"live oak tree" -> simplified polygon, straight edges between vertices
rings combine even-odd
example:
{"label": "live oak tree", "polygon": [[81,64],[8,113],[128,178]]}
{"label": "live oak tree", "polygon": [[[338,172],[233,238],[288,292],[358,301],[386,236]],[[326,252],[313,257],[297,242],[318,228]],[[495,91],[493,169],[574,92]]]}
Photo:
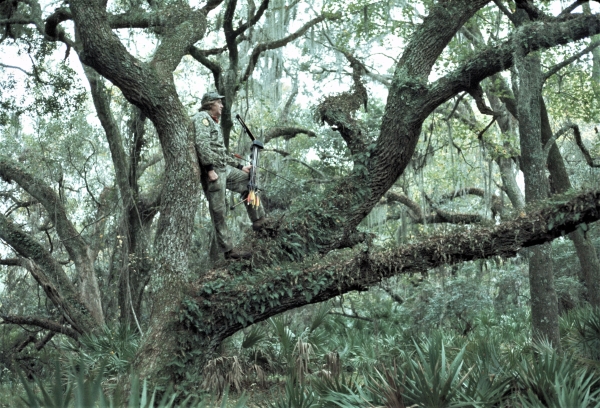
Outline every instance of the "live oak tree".
{"label": "live oak tree", "polygon": [[[542,13],[532,1],[520,0],[513,5],[530,18],[492,46],[479,47],[439,78],[431,79],[432,70],[460,29],[482,9],[498,7],[514,17],[503,2],[483,0],[449,0],[425,2],[426,16],[416,25],[393,69],[388,97],[377,138],[369,139],[354,113],[366,104],[369,96],[362,77],[366,70],[349,53],[346,57],[352,70],[353,86],[346,92],[323,99],[316,110],[320,120],[337,129],[352,156],[353,168],[348,175],[331,183],[320,200],[290,207],[285,217],[274,219],[256,239],[254,263],[229,265],[229,270],[216,270],[198,279],[190,279],[191,236],[195,213],[200,201],[199,168],[192,141],[193,128],[188,111],[178,95],[173,74],[187,54],[194,57],[211,70],[218,90],[224,93],[230,106],[264,50],[287,44],[313,25],[340,17],[334,14],[315,15],[304,27],[281,38],[255,44],[245,33],[258,23],[272,4],[265,0],[257,7],[249,1],[245,14],[237,13],[237,1],[210,0],[196,7],[183,1],[116,4],[109,9],[103,0],[72,0],[45,16],[36,1],[0,1],[0,21],[3,41],[16,41],[20,35],[64,44],[84,65],[96,109],[105,132],[114,169],[124,244],[120,250],[123,263],[120,307],[138,312],[147,282],[153,280],[153,313],[136,364],[140,374],[154,378],[180,375],[191,366],[201,367],[225,338],[245,327],[295,307],[326,300],[352,290],[364,290],[390,276],[491,256],[514,256],[520,248],[544,243],[600,218],[600,193],[593,191],[547,203],[542,193],[535,197],[546,202],[496,227],[482,227],[391,249],[372,247],[369,237],[356,228],[404,173],[413,156],[424,122],[437,108],[463,91],[479,100],[483,94],[481,82],[546,49],[584,39],[600,32],[600,15],[574,11],[584,2],[579,0],[556,16]],[[3,322],[32,325],[75,338],[98,329],[106,320],[93,264],[100,249],[77,230],[60,192],[9,153],[0,155],[0,177],[7,183],[14,183],[41,206],[76,272],[77,286],[71,281],[62,262],[11,214],[0,214],[0,238],[19,256],[10,261],[28,269],[57,309],[59,317],[56,321],[35,316],[2,316]],[[143,168],[139,155],[146,138],[139,124],[150,119],[160,143],[164,165],[161,184],[150,197],[140,194],[138,177]],[[108,94],[102,79],[110,81],[133,107],[129,129],[133,142],[131,152],[124,152],[121,130],[115,124],[108,105]],[[116,33],[118,29],[149,29],[158,39],[156,50],[147,61],[132,55]],[[199,45],[217,8],[222,6],[226,46],[204,51]],[[244,71],[240,70],[239,47],[245,40],[250,57]],[[222,67],[208,57],[226,52],[227,59]],[[158,215],[153,239],[147,239],[151,222]],[[553,337],[552,329],[539,328],[540,334]],[[540,109],[526,106],[525,116]],[[124,311],[130,322],[137,314]]]}

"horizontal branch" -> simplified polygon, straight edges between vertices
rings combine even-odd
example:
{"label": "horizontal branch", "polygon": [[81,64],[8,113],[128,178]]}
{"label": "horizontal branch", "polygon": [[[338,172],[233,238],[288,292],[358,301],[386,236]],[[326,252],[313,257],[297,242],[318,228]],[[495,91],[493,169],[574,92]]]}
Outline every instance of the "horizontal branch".
{"label": "horizontal branch", "polygon": [[[408,213],[413,223],[420,224],[437,224],[441,223],[462,224],[478,224],[486,221],[486,218],[478,214],[453,213],[437,208],[430,214],[424,215],[419,204],[408,197],[406,195],[394,192],[388,192],[385,196],[388,203],[398,202],[408,207],[410,211]],[[396,217],[390,217],[391,220]]]}
{"label": "horizontal branch", "polygon": [[21,266],[21,262],[20,259],[16,258],[11,258],[7,259],[0,259],[0,265],[9,266]]}
{"label": "horizontal branch", "polygon": [[337,312],[331,311],[327,314],[331,315],[335,315],[349,318],[361,320],[369,322],[373,322],[373,319],[356,315],[346,314],[348,313]]}
{"label": "horizontal branch", "polygon": [[267,143],[275,138],[282,137],[286,140],[293,138],[300,134],[305,134],[310,137],[316,137],[315,132],[304,128],[292,127],[275,127],[270,129],[265,133],[263,143]]}
{"label": "horizontal branch", "polygon": [[1,19],[0,20],[0,25],[8,25],[12,24],[23,25],[35,24],[35,22],[33,19],[25,17],[13,17],[15,18]]}
{"label": "horizontal branch", "polygon": [[[189,54],[196,60],[210,70],[213,74],[216,82],[219,77],[222,70],[221,66],[207,58],[207,54],[202,50],[196,47],[192,46],[189,50]],[[218,85],[218,82],[215,84]]]}
{"label": "horizontal branch", "polygon": [[64,334],[74,339],[78,339],[79,333],[71,328],[60,324],[60,323],[46,319],[30,316],[12,316],[0,315],[0,319],[2,320],[1,324],[6,324],[27,325],[34,326],[49,330],[53,332]]}
{"label": "horizontal branch", "polygon": [[[484,189],[473,187],[459,189],[449,194],[442,196],[441,200],[450,200],[467,195],[473,195],[477,196],[481,198],[485,198],[485,193]],[[499,196],[491,193],[491,209],[493,214],[501,213],[502,206],[502,202]]]}
{"label": "horizontal branch", "polygon": [[[5,68],[18,70],[24,73],[29,76],[34,76],[35,74],[31,72],[29,72],[22,68],[17,66],[8,65],[6,64],[0,63],[0,67]],[[2,24],[1,22],[0,20],[0,24]]]}
{"label": "horizontal branch", "polygon": [[271,271],[265,271],[234,277],[220,277],[216,274],[209,274],[192,288],[192,297],[186,302],[193,302],[193,307],[186,310],[187,322],[209,342],[209,348],[215,347],[224,339],[242,328],[288,310],[308,304],[322,302],[351,291],[363,291],[385,279],[396,275],[426,271],[436,267],[497,256],[506,257],[515,256],[521,248],[541,244],[574,231],[581,224],[600,220],[600,191],[590,191],[573,197],[547,203],[547,207],[532,209],[526,214],[522,213],[515,219],[494,227],[482,228],[470,228],[444,236],[432,237],[423,241],[393,249],[370,250],[358,247],[347,251],[333,251],[324,258],[307,260],[302,269],[278,267]]}
{"label": "horizontal branch", "polygon": [[600,15],[578,15],[565,21],[546,22],[542,23],[535,22],[520,27],[504,41],[487,47],[476,53],[455,70],[431,84],[428,91],[424,95],[425,105],[422,110],[422,114],[426,116],[438,106],[460,92],[470,90],[484,79],[509,68],[513,65],[513,56],[519,47],[523,53],[528,53],[570,43],[590,36],[600,32]]}

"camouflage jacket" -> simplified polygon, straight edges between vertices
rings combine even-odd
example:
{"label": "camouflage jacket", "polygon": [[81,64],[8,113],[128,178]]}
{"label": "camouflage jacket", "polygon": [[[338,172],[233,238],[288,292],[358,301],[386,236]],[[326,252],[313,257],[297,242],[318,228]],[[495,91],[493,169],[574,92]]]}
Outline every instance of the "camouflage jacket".
{"label": "camouflage jacket", "polygon": [[215,169],[223,168],[227,165],[236,166],[237,164],[233,157],[228,154],[224,142],[221,126],[209,115],[208,111],[199,111],[192,117],[195,129],[195,138],[194,143],[200,164],[205,170],[210,170],[211,166]]}

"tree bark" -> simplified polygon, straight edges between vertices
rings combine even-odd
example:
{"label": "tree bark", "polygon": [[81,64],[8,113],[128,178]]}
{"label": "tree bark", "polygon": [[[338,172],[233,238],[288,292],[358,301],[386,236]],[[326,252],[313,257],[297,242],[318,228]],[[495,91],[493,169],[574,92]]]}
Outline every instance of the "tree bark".
{"label": "tree bark", "polygon": [[77,51],[82,62],[91,67],[121,89],[126,99],[140,109],[154,124],[160,141],[165,161],[164,187],[155,241],[155,269],[153,274],[157,279],[153,302],[155,309],[150,326],[150,335],[146,338],[138,359],[138,368],[141,375],[151,377],[164,368],[175,351],[176,338],[170,328],[175,318],[174,313],[181,301],[181,288],[187,284],[189,270],[188,257],[194,217],[199,201],[199,169],[193,142],[192,123],[176,92],[172,73],[191,46],[203,36],[206,28],[206,10],[194,10],[182,4],[171,8],[163,15],[166,21],[162,31],[161,41],[151,62],[147,63],[138,60],[129,54],[112,30],[105,7],[101,3],[91,0],[73,0],[70,4],[81,45]]}
{"label": "tree bark", "polygon": [[[503,185],[506,193],[513,207],[518,210],[525,206],[525,200],[516,180],[516,168],[513,157],[507,156],[496,157],[496,163],[498,164]],[[487,96],[491,106],[492,110],[498,114],[497,122],[502,133],[508,136],[514,132],[512,115],[517,115],[516,111],[510,112],[507,105],[497,97],[491,89],[487,91]],[[494,84],[500,85],[502,89],[501,92],[507,99],[514,101],[514,96],[511,98],[512,93],[506,84],[504,78],[499,75],[493,75]]]}
{"label": "tree bark", "polygon": [[[521,168],[524,174],[526,203],[531,204],[545,199],[549,196],[548,181],[545,173],[546,169],[546,160],[541,139],[541,109],[542,75],[540,58],[538,54],[531,54],[527,55],[521,50],[516,50],[515,65],[518,71],[519,93],[517,108],[518,113],[521,154]],[[545,244],[531,249],[529,264],[529,276],[531,300],[531,309],[533,332],[534,339],[547,338],[555,348],[560,349],[560,336],[558,322],[558,301],[554,285],[554,278],[552,264],[552,253],[550,244]],[[523,10],[517,8],[517,17],[523,21],[528,20]]]}
{"label": "tree bark", "polygon": [[[574,244],[581,268],[581,281],[585,284],[587,291],[587,299],[590,304],[595,307],[600,307],[600,261],[594,245],[586,234],[579,229],[569,234],[569,237]],[[553,143],[550,149],[547,161],[551,180],[551,186],[554,192],[560,194],[564,193],[572,188],[569,176],[566,170],[562,156],[556,144],[557,143]],[[552,137],[552,131],[547,110],[543,99],[541,105],[541,120],[542,142],[545,145]]]}

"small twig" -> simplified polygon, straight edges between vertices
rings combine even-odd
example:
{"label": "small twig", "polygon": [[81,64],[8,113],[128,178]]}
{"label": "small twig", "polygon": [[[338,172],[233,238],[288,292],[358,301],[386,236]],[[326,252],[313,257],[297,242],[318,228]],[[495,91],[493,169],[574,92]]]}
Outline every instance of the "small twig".
{"label": "small twig", "polygon": [[600,164],[598,164],[594,163],[594,160],[589,152],[589,151],[584,144],[582,140],[580,131],[578,126],[574,124],[573,129],[576,142],[576,143],[580,149],[588,165],[593,168],[597,168],[600,167]]}
{"label": "small twig", "polygon": [[87,225],[85,225],[79,233],[71,237],[70,237],[60,240],[60,242],[64,242],[78,237],[82,234],[84,230],[93,225],[98,223],[106,218],[107,218],[111,215],[109,214],[106,215],[98,219]]}
{"label": "small twig", "polygon": [[573,62],[577,60],[586,54],[592,51],[600,45],[600,41],[596,41],[589,44],[588,46],[578,53],[577,53],[558,64],[554,66],[543,75],[543,81],[544,83],[547,79],[555,74],[563,68],[569,65]]}
{"label": "small twig", "polygon": [[496,120],[497,118],[498,117],[494,116],[488,125],[478,134],[477,139],[482,140],[483,135],[492,125]]}
{"label": "small twig", "polygon": [[501,0],[493,0],[497,7],[501,10],[503,14],[505,14],[514,25],[518,24],[516,19],[515,18],[513,13],[501,3]]}
{"label": "small twig", "polygon": [[0,67],[19,70],[29,76],[34,76],[34,74],[29,72],[24,69],[17,66],[8,65],[6,64],[0,63]]}
{"label": "small twig", "polygon": [[572,123],[567,123],[549,139],[546,143],[543,148],[543,151],[544,157],[548,157],[548,155],[553,145],[559,137],[566,133],[569,130],[573,128],[573,129],[578,125],[576,125]]}
{"label": "small twig", "polygon": [[373,319],[360,316],[356,315],[352,315],[344,313],[331,311],[327,314],[333,315],[337,315],[345,317],[350,318],[367,321],[369,322],[373,322]]}
{"label": "small twig", "polygon": [[558,15],[558,17],[562,17],[566,15],[571,13],[571,11],[572,11],[581,5],[590,1],[588,0],[578,0],[576,1],[566,8]]}
{"label": "small twig", "polygon": [[451,119],[458,107],[460,102],[464,97],[466,94],[466,92],[463,92],[463,93],[459,95],[454,106],[452,110],[445,120],[447,121]]}

